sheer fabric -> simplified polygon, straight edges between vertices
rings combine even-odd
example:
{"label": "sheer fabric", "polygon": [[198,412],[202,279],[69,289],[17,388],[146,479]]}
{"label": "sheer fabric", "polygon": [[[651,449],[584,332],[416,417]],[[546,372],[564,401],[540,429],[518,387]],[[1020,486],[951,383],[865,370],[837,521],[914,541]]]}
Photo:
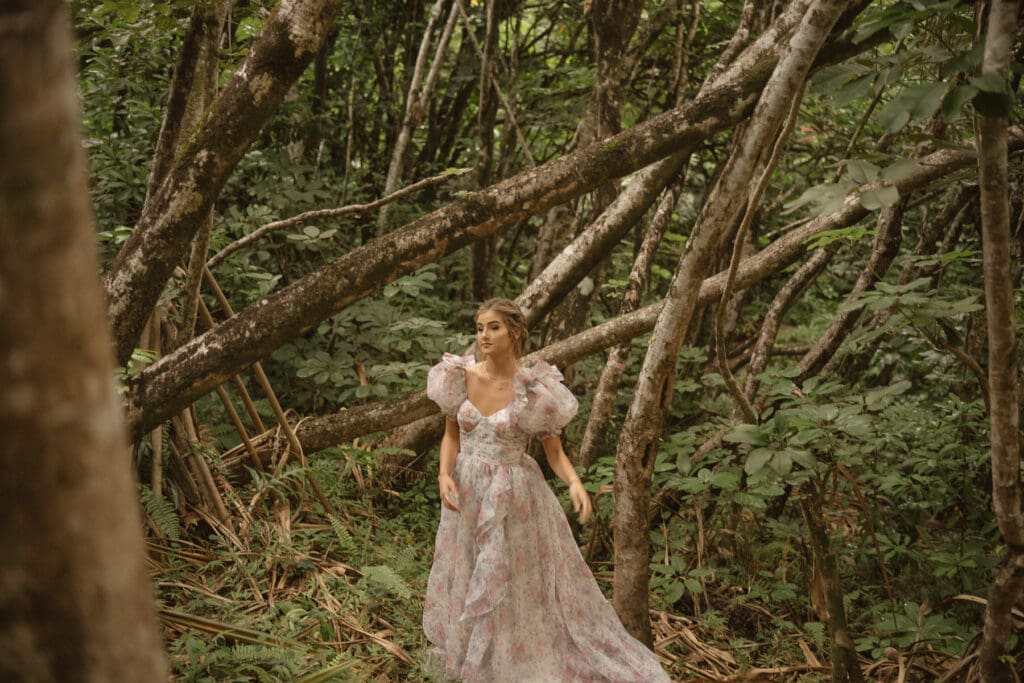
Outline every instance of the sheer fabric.
{"label": "sheer fabric", "polygon": [[557,435],[575,414],[579,405],[556,368],[542,362],[519,370],[513,379],[514,399],[503,408],[485,417],[467,398],[464,373],[474,358],[447,354],[428,374],[427,395],[460,427],[460,448],[453,475],[459,491],[460,513],[443,507],[425,601],[423,629],[433,645],[427,666],[445,680],[461,680],[467,683],[645,682],[669,681],[653,653],[626,632],[608,601],[602,595],[573,538],[567,519],[534,460],[523,452],[531,436]]}

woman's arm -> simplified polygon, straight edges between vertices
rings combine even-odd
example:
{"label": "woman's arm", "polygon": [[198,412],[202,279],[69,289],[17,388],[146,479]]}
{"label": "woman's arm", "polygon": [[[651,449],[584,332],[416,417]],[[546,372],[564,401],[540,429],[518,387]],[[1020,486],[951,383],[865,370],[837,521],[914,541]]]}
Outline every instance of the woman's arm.
{"label": "woman's arm", "polygon": [[580,523],[585,523],[591,514],[592,508],[589,496],[575,470],[565,453],[559,436],[551,436],[542,439],[542,443],[549,466],[562,481],[568,484],[574,512],[578,512]]}
{"label": "woman's arm", "polygon": [[456,459],[460,445],[459,428],[457,422],[450,418],[446,418],[445,425],[445,431],[440,448],[440,460],[438,481],[441,498],[444,505],[455,512],[459,511],[457,487],[452,477]]}

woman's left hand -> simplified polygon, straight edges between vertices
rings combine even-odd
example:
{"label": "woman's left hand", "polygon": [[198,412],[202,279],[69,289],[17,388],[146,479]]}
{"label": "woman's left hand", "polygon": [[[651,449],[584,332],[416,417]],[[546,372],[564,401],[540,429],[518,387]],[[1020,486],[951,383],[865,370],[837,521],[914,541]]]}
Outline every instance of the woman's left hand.
{"label": "woman's left hand", "polygon": [[589,518],[592,511],[592,504],[588,493],[579,479],[576,479],[571,482],[569,489],[570,498],[572,502],[574,512],[579,513],[579,520],[581,524],[585,524]]}

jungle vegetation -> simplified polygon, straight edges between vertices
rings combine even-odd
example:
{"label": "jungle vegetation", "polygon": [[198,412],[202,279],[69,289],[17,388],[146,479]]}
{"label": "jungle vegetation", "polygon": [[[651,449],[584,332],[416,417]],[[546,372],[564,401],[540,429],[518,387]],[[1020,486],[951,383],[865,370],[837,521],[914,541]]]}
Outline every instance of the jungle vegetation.
{"label": "jungle vegetation", "polygon": [[517,300],[531,324],[530,355],[560,366],[582,407],[563,439],[595,502],[596,520],[572,531],[627,630],[654,648],[675,680],[1008,681],[1024,675],[1024,522],[1020,470],[1018,317],[1024,251],[1021,5],[1016,1],[896,0],[400,0],[361,3],[335,0],[0,0],[0,577],[0,676],[5,680],[422,681],[420,611],[440,508],[434,474],[443,420],[423,392],[427,370],[444,353],[469,347],[477,302],[495,295]]}

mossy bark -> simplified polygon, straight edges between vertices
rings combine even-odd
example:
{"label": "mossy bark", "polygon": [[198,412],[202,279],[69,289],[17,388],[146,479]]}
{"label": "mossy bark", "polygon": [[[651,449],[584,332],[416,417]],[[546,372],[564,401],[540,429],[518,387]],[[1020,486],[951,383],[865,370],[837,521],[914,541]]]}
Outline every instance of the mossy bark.
{"label": "mossy bark", "polygon": [[176,265],[180,262],[207,216],[227,178],[284,97],[286,92],[314,57],[329,30],[342,0],[285,0],[274,11],[237,72],[211,106],[204,126],[176,155],[162,182],[157,186],[135,228],[105,276],[109,318],[112,324],[118,364],[126,363],[149,316]]}

